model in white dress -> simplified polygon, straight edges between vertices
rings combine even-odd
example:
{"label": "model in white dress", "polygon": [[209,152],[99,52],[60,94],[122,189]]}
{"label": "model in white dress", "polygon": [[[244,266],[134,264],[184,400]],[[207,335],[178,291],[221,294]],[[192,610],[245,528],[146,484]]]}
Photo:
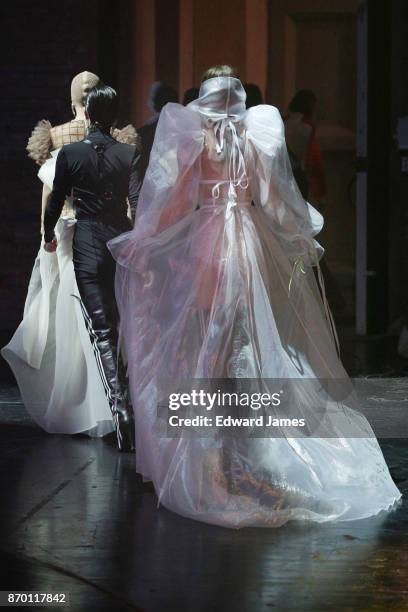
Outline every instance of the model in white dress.
{"label": "model in white dress", "polygon": [[[281,525],[290,520],[329,521],[352,520],[370,516],[390,508],[400,497],[371,428],[364,416],[357,411],[349,380],[338,357],[327,301],[322,301],[313,273],[323,250],[314,237],[324,224],[321,215],[302,199],[293,177],[287,154],[282,119],[277,109],[263,104],[245,111],[245,94],[238,78],[216,77],[203,82],[198,100],[185,107],[170,103],[162,110],[133,230],[108,243],[117,263],[117,294],[128,361],[128,370],[135,416],[136,444],[136,470],[154,483],[160,504],[187,517],[229,527]],[[178,380],[222,379],[291,380],[299,384],[298,409],[314,422],[312,436],[287,433],[280,436],[251,437],[214,427],[207,436],[188,435],[171,435],[158,407],[168,402],[169,380],[176,390]],[[326,406],[318,419],[313,409],[315,401]]]}
{"label": "model in white dress", "polygon": [[[114,430],[111,413],[96,363],[81,309],[72,260],[72,242],[75,219],[71,201],[67,201],[55,230],[58,243],[57,252],[49,253],[44,250],[42,241],[33,267],[26,300],[23,319],[9,343],[2,349],[1,354],[9,364],[15,376],[25,407],[35,422],[47,432],[71,434],[85,432],[92,436],[102,436]],[[100,80],[90,72],[82,72],[74,78],[71,89],[72,101],[76,116],[73,121],[52,128],[48,121],[41,121],[36,127],[27,147],[30,155],[41,166],[38,175],[43,183],[43,211],[53,184],[56,158],[61,146],[83,139],[86,134],[86,122],[84,112],[84,103],[88,91]],[[120,140],[134,144],[136,133],[132,125],[116,131],[114,135]]]}

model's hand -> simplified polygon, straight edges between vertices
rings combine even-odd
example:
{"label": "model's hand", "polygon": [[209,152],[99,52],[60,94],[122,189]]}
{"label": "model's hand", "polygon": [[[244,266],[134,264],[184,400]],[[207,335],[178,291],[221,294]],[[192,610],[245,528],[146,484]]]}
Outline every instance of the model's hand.
{"label": "model's hand", "polygon": [[50,242],[45,242],[44,244],[44,248],[47,252],[52,253],[56,251],[57,247],[57,239],[55,238]]}

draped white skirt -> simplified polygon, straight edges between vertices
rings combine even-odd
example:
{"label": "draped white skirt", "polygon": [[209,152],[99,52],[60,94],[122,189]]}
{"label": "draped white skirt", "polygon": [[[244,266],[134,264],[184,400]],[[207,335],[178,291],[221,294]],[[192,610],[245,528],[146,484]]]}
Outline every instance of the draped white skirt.
{"label": "draped white skirt", "polygon": [[[117,296],[128,359],[128,367],[136,424],[136,469],[145,478],[153,481],[160,503],[183,516],[223,526],[237,528],[246,526],[277,527],[291,520],[305,520],[319,522],[361,519],[389,509],[402,495],[393,482],[378,443],[365,417],[348,404],[339,404],[335,396],[325,398],[319,381],[338,381],[346,389],[350,383],[336,352],[312,269],[293,269],[259,209],[246,202],[238,202],[236,206],[204,205],[161,233],[141,243],[131,231],[110,242],[109,246],[117,261]],[[312,396],[300,395],[298,402],[306,417],[313,417],[313,406],[325,401],[325,416],[320,420],[317,437],[248,437],[214,428],[209,436],[169,436],[165,422],[158,414],[158,407],[168,400],[168,381],[176,381],[221,378],[244,379],[293,379],[312,392]]]}
{"label": "draped white skirt", "polygon": [[102,436],[114,430],[109,408],[81,311],[72,260],[72,242],[75,220],[61,217],[55,231],[58,241],[58,247],[56,253],[47,253],[41,246],[34,264],[25,305],[23,319],[11,340],[0,352],[9,364],[17,381],[25,407],[35,422],[47,432],[71,434],[86,432],[92,436]]}

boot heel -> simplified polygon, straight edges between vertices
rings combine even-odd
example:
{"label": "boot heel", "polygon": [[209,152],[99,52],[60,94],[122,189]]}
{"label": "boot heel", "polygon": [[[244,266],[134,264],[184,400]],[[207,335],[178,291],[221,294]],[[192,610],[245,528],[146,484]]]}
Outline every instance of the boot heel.
{"label": "boot heel", "polygon": [[122,421],[119,414],[118,419],[116,427],[117,429],[117,434],[118,448],[120,452],[135,452],[135,439],[134,424],[133,420],[129,421],[130,420]]}
{"label": "boot heel", "polygon": [[133,430],[133,424],[128,424],[130,425],[126,425],[125,430],[123,433],[122,443],[120,448],[119,449],[120,452],[135,452],[135,444],[133,431],[129,431],[131,429]]}

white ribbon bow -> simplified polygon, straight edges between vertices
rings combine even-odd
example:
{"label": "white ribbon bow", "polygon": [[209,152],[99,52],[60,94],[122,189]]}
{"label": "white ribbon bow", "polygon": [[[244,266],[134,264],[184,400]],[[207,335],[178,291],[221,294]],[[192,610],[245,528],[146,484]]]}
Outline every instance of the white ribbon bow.
{"label": "white ribbon bow", "polygon": [[237,205],[237,197],[236,188],[239,187],[246,190],[248,186],[248,179],[246,171],[245,159],[241,150],[239,139],[234,123],[228,118],[218,121],[214,126],[214,132],[216,143],[216,150],[220,155],[224,149],[225,143],[225,129],[229,129],[232,137],[231,142],[231,149],[229,158],[228,169],[229,179],[217,182],[212,189],[212,195],[214,199],[218,199],[220,195],[220,186],[228,182],[229,183],[228,192],[228,197],[226,211],[225,215],[227,220],[230,218],[234,209]]}

